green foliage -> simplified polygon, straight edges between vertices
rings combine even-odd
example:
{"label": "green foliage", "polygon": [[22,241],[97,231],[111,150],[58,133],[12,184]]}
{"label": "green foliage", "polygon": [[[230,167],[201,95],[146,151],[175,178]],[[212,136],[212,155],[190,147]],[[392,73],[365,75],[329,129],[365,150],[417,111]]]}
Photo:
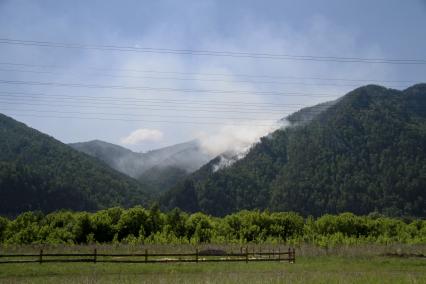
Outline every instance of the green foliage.
{"label": "green foliage", "polygon": [[4,115],[0,114],[0,214],[12,216],[25,211],[38,210],[49,212],[61,209],[86,210],[95,210],[112,206],[119,205],[127,207],[145,203],[148,198],[144,188],[136,181],[117,172],[97,160],[79,152],[60,142]]}
{"label": "green foliage", "polygon": [[40,222],[43,218],[41,214],[37,212],[25,212],[17,217],[16,219],[10,222],[6,230],[6,243],[24,243],[22,244],[31,243],[36,243],[39,241],[40,229]]}
{"label": "green foliage", "polygon": [[[223,216],[240,210],[257,208],[278,211],[294,211],[306,215],[320,216],[327,213],[334,214],[349,212],[363,215],[375,212],[389,216],[409,216],[426,217],[426,109],[426,84],[420,84],[402,91],[393,90],[373,85],[359,88],[336,101],[304,109],[288,117],[292,125],[283,130],[278,130],[254,145],[246,156],[232,165],[216,171],[213,170],[219,159],[215,159],[163,196],[162,203],[168,209],[177,207],[190,212],[200,211],[217,216]],[[347,216],[348,226],[358,219]],[[249,231],[262,230],[255,225]],[[352,235],[351,229],[345,229],[347,234]],[[327,227],[325,219],[324,229],[335,230]]]}
{"label": "green foliage", "polygon": [[212,222],[208,216],[202,213],[195,213],[190,216],[187,221],[186,224],[187,237],[197,243],[203,243],[210,242],[212,235]]}
{"label": "green foliage", "polygon": [[143,208],[139,206],[125,211],[122,215],[117,225],[118,239],[121,240],[127,236],[131,235],[135,237],[138,237],[140,233],[144,236],[148,233],[147,230],[149,212]]}
{"label": "green foliage", "polygon": [[368,216],[358,216],[351,213],[344,213],[337,215],[325,215],[318,218],[309,217],[305,219],[297,213],[291,212],[272,212],[255,210],[251,211],[245,210],[220,218],[210,216],[200,212],[192,214],[188,214],[176,209],[166,213],[160,211],[156,205],[149,209],[138,206],[126,210],[116,207],[92,213],[83,212],[60,211],[44,215],[38,212],[25,212],[14,219],[0,218],[0,237],[1,243],[8,244],[86,244],[99,243],[158,244],[243,243],[298,243],[305,242],[326,247],[341,244],[374,243],[386,244],[393,243],[404,243],[413,244],[426,242],[426,220],[405,220],[372,215]]}

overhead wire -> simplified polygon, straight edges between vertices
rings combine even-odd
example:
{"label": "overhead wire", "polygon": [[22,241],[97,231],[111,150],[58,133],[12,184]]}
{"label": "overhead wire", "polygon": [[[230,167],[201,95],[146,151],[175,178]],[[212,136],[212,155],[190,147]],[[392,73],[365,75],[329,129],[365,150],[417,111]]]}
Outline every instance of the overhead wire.
{"label": "overhead wire", "polygon": [[350,57],[305,55],[283,54],[264,53],[225,51],[206,50],[186,49],[156,48],[152,47],[127,46],[109,45],[92,45],[77,43],[69,43],[46,41],[25,40],[9,38],[0,38],[0,44],[27,46],[32,46],[58,48],[65,48],[110,51],[129,52],[157,53],[160,54],[173,54],[199,56],[231,57],[236,58],[268,59],[283,60],[309,61],[346,63],[358,63],[381,64],[393,64],[416,65],[426,65],[426,59],[376,58]]}
{"label": "overhead wire", "polygon": [[175,92],[192,93],[200,93],[223,94],[248,94],[270,96],[299,96],[322,97],[332,97],[333,95],[322,93],[310,93],[287,91],[260,91],[238,90],[228,90],[206,89],[178,88],[155,87],[149,86],[137,86],[115,85],[90,84],[74,83],[52,82],[31,81],[13,80],[0,80],[0,84],[22,85],[41,86],[67,87],[80,88],[110,89],[130,90],[145,91]]}
{"label": "overhead wire", "polygon": [[247,124],[228,122],[227,123],[221,122],[208,122],[192,120],[190,121],[163,120],[158,120],[136,119],[132,119],[110,118],[92,117],[66,116],[42,115],[35,115],[26,113],[20,114],[11,113],[10,115],[29,117],[47,118],[64,119],[71,119],[92,120],[111,121],[134,122],[142,122],[157,123],[180,124],[185,124],[208,125],[215,125],[238,126],[262,127],[272,127],[277,125],[275,124],[261,124],[245,123]]}
{"label": "overhead wire", "polygon": [[159,103],[179,105],[181,104],[186,105],[200,105],[215,106],[228,107],[232,106],[245,107],[247,106],[252,107],[264,107],[279,108],[289,106],[305,107],[310,106],[306,104],[278,103],[253,102],[239,101],[223,101],[211,100],[173,99],[155,99],[115,96],[106,96],[100,95],[92,96],[61,94],[19,92],[0,91],[0,97],[13,98],[32,98],[45,99],[54,98],[68,100],[80,100],[116,102],[129,102],[133,103],[137,102],[150,103]]}
{"label": "overhead wire", "polygon": [[[369,78],[367,79],[341,78],[316,77],[290,76],[276,75],[254,74],[232,73],[233,74],[206,72],[191,72],[173,71],[138,69],[102,67],[87,66],[83,68],[87,70],[99,71],[103,71],[107,70],[109,71],[126,72],[143,73],[164,74],[168,74],[192,76],[213,77],[235,77],[256,78],[279,79],[281,80],[286,79],[309,80],[330,81],[362,82],[381,83],[403,83],[412,84],[418,82],[411,80],[389,80]],[[47,69],[45,68],[56,69],[67,69],[70,67],[58,65],[35,64],[11,62],[0,62],[0,65],[15,66],[34,68],[40,68]]]}
{"label": "overhead wire", "polygon": [[249,114],[253,115],[258,114],[270,115],[274,114],[279,114],[283,112],[283,110],[270,110],[266,111],[243,109],[238,109],[238,110],[230,108],[226,109],[214,109],[210,108],[190,107],[184,107],[182,108],[158,106],[158,108],[155,108],[156,105],[145,105],[123,104],[118,105],[116,104],[94,103],[74,104],[65,103],[61,102],[52,104],[53,103],[39,103],[11,100],[1,98],[0,101],[2,104],[13,105],[22,104],[20,105],[39,106],[69,107],[95,108],[99,107],[116,109],[129,110],[147,110],[162,111],[166,110],[177,111],[209,112],[226,113]]}
{"label": "overhead wire", "polygon": [[[322,83],[316,83],[294,82],[270,81],[264,81],[242,80],[230,80],[216,79],[194,78],[168,77],[142,76],[123,75],[100,73],[89,73],[85,76],[101,77],[116,78],[141,79],[162,80],[185,81],[208,82],[236,83],[264,84],[275,85],[318,86],[346,87],[357,87],[360,85],[352,84],[344,84]],[[43,74],[67,76],[81,76],[81,74],[60,73],[56,72],[48,71],[33,70],[11,69],[0,69],[0,72],[13,72],[20,73]],[[388,85],[388,87],[395,88],[403,88],[407,85]]]}

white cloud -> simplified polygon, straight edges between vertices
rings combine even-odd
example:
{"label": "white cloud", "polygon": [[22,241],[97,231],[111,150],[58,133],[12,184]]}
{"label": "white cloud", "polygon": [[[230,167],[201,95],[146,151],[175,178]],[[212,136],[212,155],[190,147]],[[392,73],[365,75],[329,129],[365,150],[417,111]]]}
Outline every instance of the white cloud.
{"label": "white cloud", "polygon": [[141,128],[134,131],[129,134],[128,136],[121,139],[121,143],[125,144],[126,145],[135,145],[145,141],[160,141],[164,138],[162,137],[164,136],[162,132],[156,129],[145,129]]}

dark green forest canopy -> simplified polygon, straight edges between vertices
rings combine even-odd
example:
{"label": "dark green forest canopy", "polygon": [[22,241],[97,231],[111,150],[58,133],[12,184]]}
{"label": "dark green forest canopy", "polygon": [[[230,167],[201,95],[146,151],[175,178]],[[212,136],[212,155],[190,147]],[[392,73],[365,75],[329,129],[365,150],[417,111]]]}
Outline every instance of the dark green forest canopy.
{"label": "dark green forest canopy", "polygon": [[391,216],[411,216],[426,217],[426,84],[417,84],[403,91],[395,90],[373,85],[358,88],[336,101],[301,110],[287,118],[293,124],[285,129],[278,130],[269,136],[262,138],[260,143],[254,145],[246,157],[227,167],[214,172],[212,167],[217,161],[212,161],[183,181],[162,197],[162,205],[166,208],[178,207],[190,212],[202,211],[211,214],[221,216],[244,209],[269,209],[275,211],[295,211],[305,215],[319,216],[328,213],[353,212],[357,214],[367,214],[371,212],[378,212]]}
{"label": "dark green forest canopy", "polygon": [[139,204],[146,204],[148,198],[144,186],[132,179],[114,170],[97,160],[74,150],[70,147],[42,133],[4,115],[0,114],[0,215],[15,215],[27,210],[40,210],[46,212],[62,209],[85,210],[94,210],[119,205],[127,207]]}

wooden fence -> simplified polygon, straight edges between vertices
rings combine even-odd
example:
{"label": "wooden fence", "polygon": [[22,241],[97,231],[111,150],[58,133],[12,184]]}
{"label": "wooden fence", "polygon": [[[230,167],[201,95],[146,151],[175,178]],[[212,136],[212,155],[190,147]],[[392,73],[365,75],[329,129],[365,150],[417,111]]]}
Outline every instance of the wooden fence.
{"label": "wooden fence", "polygon": [[151,253],[147,250],[142,253],[131,253],[127,254],[115,253],[99,253],[96,248],[92,253],[46,253],[41,249],[38,254],[0,254],[0,264],[15,263],[62,263],[77,262],[100,263],[156,263],[197,262],[239,262],[268,261],[285,261],[291,263],[295,263],[295,248],[284,251],[272,251],[264,252],[260,251],[256,252],[254,251],[250,252],[246,247],[245,249],[241,249],[239,253],[229,253],[218,250],[209,250],[199,251],[197,248],[194,253]]}

